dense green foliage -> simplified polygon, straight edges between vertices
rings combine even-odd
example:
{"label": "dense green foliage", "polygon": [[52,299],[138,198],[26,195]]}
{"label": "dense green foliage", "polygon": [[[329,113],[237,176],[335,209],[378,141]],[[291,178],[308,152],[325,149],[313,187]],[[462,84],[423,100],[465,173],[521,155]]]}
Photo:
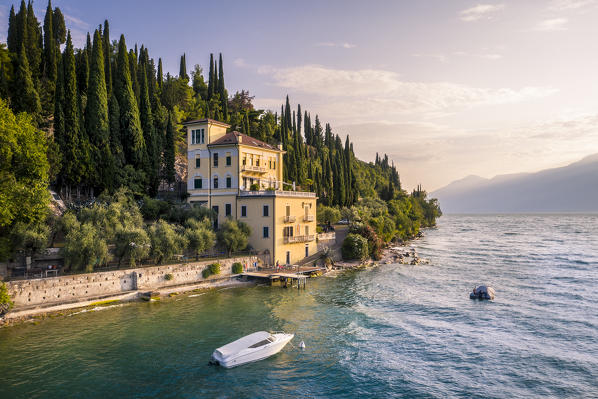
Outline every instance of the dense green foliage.
{"label": "dense green foliage", "polygon": [[323,205],[319,204],[317,207],[317,212],[316,216],[317,220],[321,223],[330,224],[334,224],[338,222],[341,218],[341,212],[336,208]]}
{"label": "dense green foliage", "polygon": [[[99,266],[105,266],[109,260],[117,261],[118,266],[124,265],[135,267],[142,261],[148,261],[159,264],[172,260],[176,255],[187,253],[194,256],[209,250],[215,245],[215,233],[212,231],[208,217],[212,214],[202,208],[178,209],[162,201],[146,199],[140,205],[127,190],[121,189],[113,195],[101,195],[93,205],[74,211],[70,211],[65,214],[58,227],[65,233],[65,255],[68,267],[74,271],[89,271]],[[152,218],[144,219],[142,211],[151,203],[163,212],[151,212]],[[29,232],[31,245],[33,245],[34,232]]]}
{"label": "dense green foliage", "polygon": [[37,226],[44,222],[48,213],[49,194],[47,190],[49,165],[46,155],[47,142],[44,134],[33,126],[30,116],[24,113],[14,115],[5,102],[0,98],[0,261],[11,255],[12,249],[19,246],[13,242],[22,230],[37,230]]}
{"label": "dense green foliage", "polygon": [[368,243],[367,239],[358,234],[351,233],[347,235],[341,247],[343,259],[348,260],[355,260],[353,259],[363,260],[367,258],[369,254],[368,247]]}
{"label": "dense green foliage", "polygon": [[187,241],[189,249],[195,253],[196,259],[202,253],[214,246],[216,235],[212,229],[210,220],[206,218],[200,221],[196,219],[189,219],[186,223],[187,228],[185,231],[185,237]]}
{"label": "dense green foliage", "polygon": [[13,303],[8,293],[7,287],[6,287],[5,283],[0,281],[0,316],[2,316],[12,308],[13,304]]}
{"label": "dense green foliage", "polygon": [[243,265],[239,262],[234,262],[232,266],[232,273],[234,274],[238,274],[243,273]]}
{"label": "dense green foliage", "polygon": [[229,254],[238,251],[246,249],[248,245],[248,241],[251,231],[249,227],[245,222],[229,219],[222,224],[217,236],[220,243],[227,249]]}
{"label": "dense green foliage", "polygon": [[213,263],[209,265],[202,271],[202,276],[203,278],[207,278],[212,275],[216,275],[220,274],[221,269],[221,265],[218,263]]}

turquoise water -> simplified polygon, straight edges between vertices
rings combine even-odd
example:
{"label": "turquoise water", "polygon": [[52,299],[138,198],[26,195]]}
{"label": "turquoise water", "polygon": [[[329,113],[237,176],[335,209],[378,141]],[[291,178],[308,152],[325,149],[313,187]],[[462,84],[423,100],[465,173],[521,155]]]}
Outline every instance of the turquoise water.
{"label": "turquoise water", "polygon": [[[330,278],[310,279],[306,291],[276,287],[257,287],[216,290],[197,296],[183,295],[157,303],[135,303],[103,310],[0,329],[0,398],[280,398],[295,397],[340,398],[422,397],[426,398],[465,397],[517,398],[530,397],[598,397],[598,216],[553,216],[446,216],[440,219],[438,229],[428,231],[425,238],[414,242],[421,256],[431,259],[430,266],[387,265]],[[289,345],[279,354],[263,361],[229,370],[207,365],[213,349],[241,336],[262,329],[296,332],[295,346],[303,339],[308,347],[303,352]],[[498,294],[494,302],[471,301],[467,295],[476,283],[490,283]]]}

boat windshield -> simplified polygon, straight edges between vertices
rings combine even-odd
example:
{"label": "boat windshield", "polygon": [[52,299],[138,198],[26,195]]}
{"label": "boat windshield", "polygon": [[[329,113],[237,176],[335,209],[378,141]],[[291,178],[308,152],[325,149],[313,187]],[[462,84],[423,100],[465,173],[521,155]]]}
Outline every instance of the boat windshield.
{"label": "boat windshield", "polygon": [[263,340],[256,343],[248,347],[251,348],[257,348],[268,344],[274,342],[274,341],[273,337],[269,337],[265,340]]}

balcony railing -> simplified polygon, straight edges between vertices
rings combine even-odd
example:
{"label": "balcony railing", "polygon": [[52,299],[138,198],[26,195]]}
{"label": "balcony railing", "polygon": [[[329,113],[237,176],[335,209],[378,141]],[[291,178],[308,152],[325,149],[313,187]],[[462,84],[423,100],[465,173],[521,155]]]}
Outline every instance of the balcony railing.
{"label": "balcony railing", "polygon": [[267,168],[265,167],[249,165],[243,165],[242,167],[242,171],[248,171],[252,172],[265,173],[267,172]]}
{"label": "balcony railing", "polygon": [[241,190],[239,194],[241,196],[287,196],[294,197],[315,198],[317,193],[311,192],[292,191],[272,190],[267,190],[251,191]]}
{"label": "balcony railing", "polygon": [[302,236],[298,236],[284,237],[284,242],[285,244],[294,243],[298,243],[314,241],[316,236],[312,235],[304,235]]}
{"label": "balcony railing", "polygon": [[304,215],[303,220],[306,222],[313,222],[315,220],[314,215]]}
{"label": "balcony railing", "polygon": [[296,217],[294,216],[285,216],[284,219],[284,223],[294,223],[296,221]]}

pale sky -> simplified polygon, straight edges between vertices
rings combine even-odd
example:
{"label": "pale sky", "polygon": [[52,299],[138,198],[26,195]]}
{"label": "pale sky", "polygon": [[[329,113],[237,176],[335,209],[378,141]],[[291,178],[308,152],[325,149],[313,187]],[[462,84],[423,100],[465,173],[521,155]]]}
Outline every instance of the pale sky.
{"label": "pale sky", "polygon": [[[112,38],[124,32],[129,46],[141,42],[149,48],[151,57],[163,57],[166,69],[177,74],[179,56],[186,51],[188,68],[197,63],[207,66],[210,52],[223,52],[228,93],[248,88],[258,107],[278,109],[288,93],[294,108],[298,104],[332,126],[334,133],[350,134],[358,157],[371,162],[376,152],[387,153],[397,164],[404,186],[410,189],[420,182],[430,191],[470,174],[491,177],[498,174],[534,171],[549,167],[561,166],[598,151],[598,0],[497,1],[303,1],[299,2],[265,1],[240,2],[226,1],[120,1],[84,2],[72,0],[56,0],[52,3],[61,7],[79,45],[83,42],[84,33],[109,18]],[[13,0],[0,0],[0,40],[5,40],[9,7]],[[42,22],[46,1],[35,1],[38,18]]]}

